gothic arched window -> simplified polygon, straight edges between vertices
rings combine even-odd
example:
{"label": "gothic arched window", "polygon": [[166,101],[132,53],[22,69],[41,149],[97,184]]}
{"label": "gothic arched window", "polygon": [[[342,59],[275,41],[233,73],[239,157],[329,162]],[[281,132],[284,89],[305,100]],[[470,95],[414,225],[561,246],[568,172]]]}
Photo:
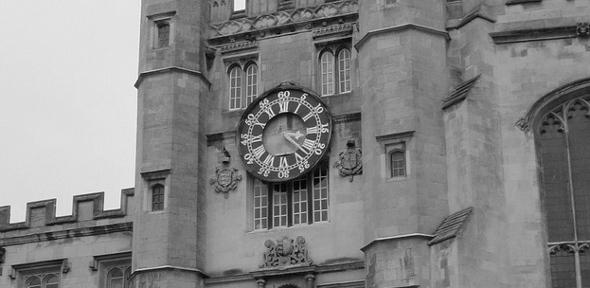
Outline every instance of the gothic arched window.
{"label": "gothic arched window", "polygon": [[351,79],[350,75],[351,67],[351,55],[350,50],[345,48],[339,51],[338,58],[338,75],[339,89],[339,93],[345,93],[351,91]]}
{"label": "gothic arched window", "polygon": [[35,276],[30,276],[26,281],[26,287],[29,288],[41,288],[41,281],[39,277]]}
{"label": "gothic arched window", "polygon": [[246,106],[253,102],[256,97],[257,97],[258,91],[258,68],[256,64],[252,63],[247,66],[246,71],[246,93],[245,106]]}
{"label": "gothic arched window", "polygon": [[242,69],[237,65],[230,69],[229,76],[229,110],[234,110],[242,108]]}
{"label": "gothic arched window", "polygon": [[320,57],[320,63],[321,85],[321,96],[327,96],[335,94],[334,89],[334,55],[329,51],[324,51]]}
{"label": "gothic arched window", "polygon": [[56,275],[52,274],[48,275],[47,275],[44,280],[44,284],[43,288],[58,288],[59,286],[59,281]]}
{"label": "gothic arched window", "polygon": [[551,281],[553,288],[577,288],[590,287],[590,133],[590,94],[566,98],[566,101],[556,102],[545,109],[537,123],[535,132],[541,171],[542,198],[547,226]]}
{"label": "gothic arched window", "polygon": [[124,273],[118,268],[113,268],[108,272],[107,277],[107,288],[124,288],[124,282],[125,278],[124,277]]}

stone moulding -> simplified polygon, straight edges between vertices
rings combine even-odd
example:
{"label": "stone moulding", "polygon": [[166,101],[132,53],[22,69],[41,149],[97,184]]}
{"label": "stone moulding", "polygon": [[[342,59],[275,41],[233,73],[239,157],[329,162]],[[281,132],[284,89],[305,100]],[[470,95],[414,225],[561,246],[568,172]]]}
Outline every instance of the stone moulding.
{"label": "stone moulding", "polygon": [[212,25],[211,28],[212,33],[209,40],[228,37],[236,37],[241,34],[246,34],[254,32],[263,32],[269,29],[274,29],[296,24],[310,24],[306,22],[326,21],[336,17],[343,17],[358,14],[358,2],[354,0],[341,1],[325,3],[314,7],[310,7],[278,11],[271,14],[261,15],[256,17],[231,20],[218,24]]}
{"label": "stone moulding", "polygon": [[358,52],[362,47],[369,39],[379,35],[394,32],[399,32],[403,31],[412,30],[419,31],[424,33],[442,37],[446,40],[450,40],[450,37],[447,31],[444,31],[436,28],[420,25],[410,23],[404,24],[368,31],[354,46]]}
{"label": "stone moulding", "polygon": [[590,37],[590,24],[586,22],[582,22],[575,25],[554,27],[523,29],[494,32],[489,34],[493,40],[495,44],[505,44],[525,42],[552,40],[565,39],[581,37]]}
{"label": "stone moulding", "polygon": [[442,100],[442,109],[445,110],[450,107],[463,101],[468,97],[469,93],[481,75],[478,75],[468,80],[463,82],[453,89],[449,96]]}
{"label": "stone moulding", "polygon": [[524,132],[529,132],[537,115],[542,114],[545,108],[551,106],[550,104],[556,101],[562,100],[565,101],[563,97],[574,98],[584,93],[588,93],[590,90],[590,78],[585,78],[567,84],[548,93],[535,102],[523,117],[518,120],[514,125]]}
{"label": "stone moulding", "polygon": [[129,198],[134,196],[134,188],[129,188],[121,190],[121,204],[120,209],[104,210],[104,192],[92,193],[73,196],[73,206],[72,215],[56,217],[56,199],[45,200],[27,203],[26,218],[25,222],[15,223],[9,223],[10,219],[10,206],[6,206],[0,207],[0,232],[5,232],[13,230],[19,230],[31,228],[31,218],[33,209],[44,209],[44,225],[46,226],[78,222],[78,216],[82,214],[79,210],[79,203],[86,202],[92,202],[92,219],[97,220],[107,218],[119,218],[127,216],[127,209]]}
{"label": "stone moulding", "polygon": [[108,254],[103,255],[93,256],[93,259],[89,266],[90,271],[98,271],[99,267],[99,263],[103,261],[116,260],[123,259],[127,259],[131,260],[132,252],[130,251],[122,251],[124,252],[120,252]]}
{"label": "stone moulding", "polygon": [[23,235],[23,236],[8,237],[0,239],[0,246],[10,246],[30,243],[34,243],[64,239],[108,234],[120,232],[130,232],[133,230],[133,226],[131,222],[122,223],[99,226],[94,226],[54,231]]}
{"label": "stone moulding", "polygon": [[312,29],[313,38],[317,38],[335,35],[336,34],[340,34],[349,35],[353,33],[355,23],[343,23],[341,24],[335,24],[323,27],[320,27]]}
{"label": "stone moulding", "polygon": [[[339,263],[323,264],[307,266],[296,266],[279,269],[264,269],[248,273],[244,273],[228,275],[211,275],[211,278],[205,280],[205,284],[219,284],[236,282],[251,281],[258,279],[270,277],[306,273],[322,273],[358,270],[364,269],[364,261],[360,260],[355,260]],[[349,286],[341,286],[345,288]]]}
{"label": "stone moulding", "polygon": [[56,267],[60,267],[61,273],[66,274],[70,271],[70,266],[66,257],[62,259],[58,259],[31,263],[12,265],[11,268],[11,272],[9,276],[13,280],[17,278],[17,272],[19,271],[31,269],[42,268]]}
{"label": "stone moulding", "polygon": [[459,29],[473,21],[478,18],[491,23],[495,23],[496,21],[491,14],[493,13],[489,13],[484,5],[479,5],[474,9],[467,13],[466,15],[459,19],[451,19],[447,21],[446,28],[448,30]]}
{"label": "stone moulding", "polygon": [[255,41],[245,40],[247,41],[231,42],[220,47],[220,50],[222,54],[233,52],[257,48],[259,46],[258,45],[257,41]]}
{"label": "stone moulding", "polygon": [[146,77],[163,73],[169,73],[173,72],[182,73],[195,76],[199,78],[206,83],[209,87],[212,85],[209,80],[202,72],[182,67],[176,66],[168,66],[170,67],[165,67],[146,71],[140,72],[136,81],[134,84],[134,88],[139,88],[142,82]]}

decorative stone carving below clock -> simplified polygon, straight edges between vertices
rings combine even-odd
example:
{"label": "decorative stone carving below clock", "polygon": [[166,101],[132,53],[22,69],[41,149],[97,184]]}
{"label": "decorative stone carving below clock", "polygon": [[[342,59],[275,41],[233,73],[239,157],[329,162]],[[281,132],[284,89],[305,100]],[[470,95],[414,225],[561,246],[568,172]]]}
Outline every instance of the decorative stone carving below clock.
{"label": "decorative stone carving below clock", "polygon": [[312,261],[309,256],[307,251],[305,239],[301,236],[299,236],[295,239],[291,239],[286,236],[276,241],[270,240],[265,241],[266,251],[263,256],[264,258],[264,263],[260,268],[270,268],[293,265],[311,265]]}
{"label": "decorative stone carving below clock", "polygon": [[224,147],[221,153],[221,166],[216,168],[215,177],[210,179],[210,184],[214,186],[216,193],[224,193],[224,198],[228,198],[229,192],[233,191],[237,188],[238,182],[242,180],[242,176],[238,174],[238,169],[230,167],[231,157],[228,151]]}
{"label": "decorative stone carving below clock", "polygon": [[343,177],[350,176],[350,182],[352,182],[354,175],[362,174],[362,154],[361,149],[356,147],[356,144],[354,140],[349,140],[347,143],[347,147],[345,151],[339,153],[339,159],[334,165],[339,171],[339,175]]}

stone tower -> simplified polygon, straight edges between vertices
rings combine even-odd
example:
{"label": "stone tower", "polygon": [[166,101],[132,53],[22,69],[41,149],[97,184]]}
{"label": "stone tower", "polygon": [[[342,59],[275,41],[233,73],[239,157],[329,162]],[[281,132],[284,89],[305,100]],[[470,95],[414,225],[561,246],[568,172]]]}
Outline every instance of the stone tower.
{"label": "stone tower", "polygon": [[207,2],[188,0],[143,0],[141,7],[141,27],[139,69],[139,78],[136,84],[138,91],[137,161],[136,186],[138,196],[135,200],[140,211],[134,224],[133,247],[133,281],[136,287],[143,287],[148,283],[154,287],[202,287],[200,228],[202,221],[200,216],[199,197],[204,185],[204,177],[198,174],[203,140],[201,112],[208,92],[209,80],[201,73],[204,62],[202,39],[208,18]]}
{"label": "stone tower", "polygon": [[[445,72],[446,41],[444,1],[436,0],[414,1],[383,1],[359,1],[359,14],[360,38],[355,45],[359,55],[359,84],[363,100],[362,107],[362,133],[365,181],[362,191],[367,191],[365,201],[365,240],[367,244],[363,249],[368,272],[366,287],[427,287],[429,280],[428,236],[447,213],[443,123],[439,104],[441,92],[447,91]],[[409,181],[382,181],[387,170],[384,166],[390,151],[397,149],[405,149],[412,160],[408,167]]]}

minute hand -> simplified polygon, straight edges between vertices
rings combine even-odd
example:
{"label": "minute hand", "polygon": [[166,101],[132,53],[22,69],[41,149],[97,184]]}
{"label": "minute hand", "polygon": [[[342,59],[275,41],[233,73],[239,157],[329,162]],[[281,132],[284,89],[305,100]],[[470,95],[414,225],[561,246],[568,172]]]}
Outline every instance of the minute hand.
{"label": "minute hand", "polygon": [[295,138],[299,138],[304,135],[302,134],[298,131],[297,133],[284,132],[283,134],[284,138],[292,144],[296,146],[299,150],[301,150],[307,154],[309,152],[306,150],[301,146],[300,146],[298,142],[292,138],[290,137],[294,136]]}

